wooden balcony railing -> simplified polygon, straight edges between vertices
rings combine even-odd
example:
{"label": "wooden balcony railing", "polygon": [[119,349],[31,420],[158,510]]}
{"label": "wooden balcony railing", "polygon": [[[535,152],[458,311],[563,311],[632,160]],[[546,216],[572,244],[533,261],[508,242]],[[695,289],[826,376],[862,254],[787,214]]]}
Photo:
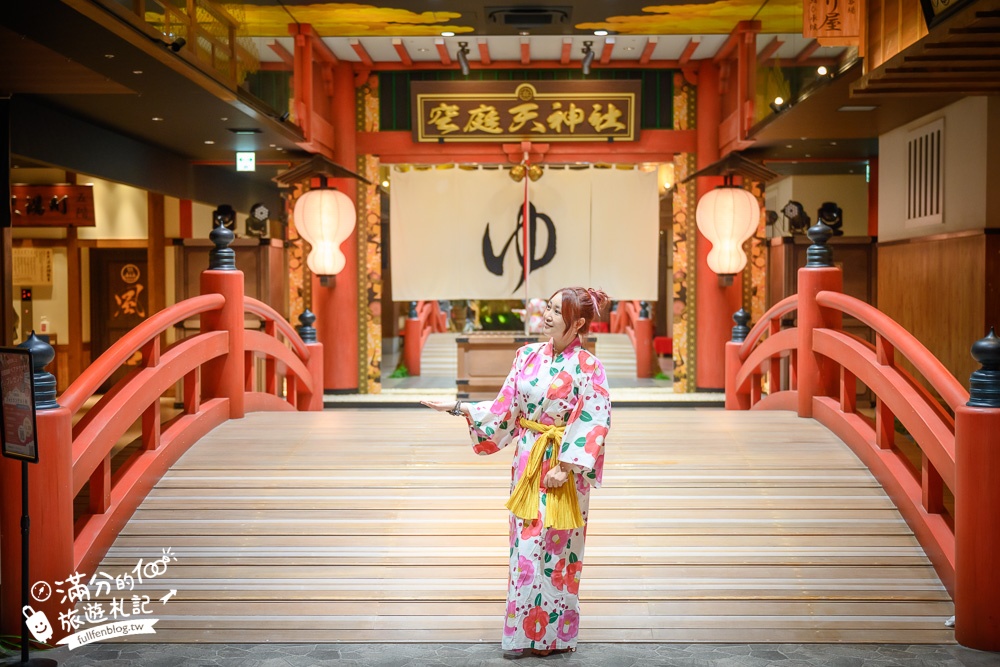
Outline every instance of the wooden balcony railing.
{"label": "wooden balcony railing", "polygon": [[442,333],[447,331],[447,315],[441,311],[437,301],[410,302],[410,308],[404,331],[404,341],[403,362],[410,376],[420,376],[420,362],[422,351],[428,337],[432,333]]}

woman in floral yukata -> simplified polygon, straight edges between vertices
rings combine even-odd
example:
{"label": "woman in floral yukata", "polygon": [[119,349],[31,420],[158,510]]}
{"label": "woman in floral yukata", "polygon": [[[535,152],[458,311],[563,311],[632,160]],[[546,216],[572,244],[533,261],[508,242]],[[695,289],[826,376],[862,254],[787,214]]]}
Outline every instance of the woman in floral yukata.
{"label": "woman in floral yukata", "polygon": [[510,501],[510,558],[507,602],[502,641],[505,659],[575,650],[580,620],[579,593],[590,492],[601,485],[605,439],[610,427],[610,401],[606,375],[601,362],[582,347],[581,337],[609,300],[604,291],[582,288],[567,288],[556,292],[548,301],[543,317],[543,333],[551,337],[548,342],[526,345],[518,350],[511,370],[496,400],[476,403],[424,402],[428,407],[467,418],[476,454],[492,454],[511,444],[515,444]]}

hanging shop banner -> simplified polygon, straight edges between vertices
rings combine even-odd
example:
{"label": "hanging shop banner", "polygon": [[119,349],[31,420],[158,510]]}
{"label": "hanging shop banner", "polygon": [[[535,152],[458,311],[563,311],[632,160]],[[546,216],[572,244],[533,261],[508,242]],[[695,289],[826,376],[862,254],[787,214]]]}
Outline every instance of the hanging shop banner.
{"label": "hanging shop banner", "polygon": [[38,462],[35,409],[34,400],[33,371],[30,352],[24,348],[0,348],[0,415],[3,427],[2,456],[33,462]]}
{"label": "hanging shop banner", "polygon": [[16,184],[11,186],[11,196],[12,219],[14,227],[75,227],[96,226],[93,191],[92,186],[63,184],[55,185],[30,185]]}
{"label": "hanging shop banner", "polygon": [[[509,169],[407,168],[394,168],[392,175],[390,251],[394,301],[450,299],[524,299],[524,183],[511,180]],[[529,182],[528,238],[527,247],[530,269],[528,282],[530,298],[548,298],[555,290],[568,286],[602,287],[615,299],[656,299],[659,200],[655,172],[595,168],[567,169],[546,168],[538,181]]]}
{"label": "hanging shop banner", "polygon": [[416,142],[510,142],[528,140],[544,142],[561,141],[633,141],[638,139],[641,82],[637,80],[596,80],[592,81],[537,81],[533,82],[463,81],[416,81],[411,83],[414,137]]}
{"label": "hanging shop banner", "polygon": [[860,22],[861,0],[804,0],[803,13],[803,36],[809,38],[820,38],[823,44],[858,45],[860,38]]}

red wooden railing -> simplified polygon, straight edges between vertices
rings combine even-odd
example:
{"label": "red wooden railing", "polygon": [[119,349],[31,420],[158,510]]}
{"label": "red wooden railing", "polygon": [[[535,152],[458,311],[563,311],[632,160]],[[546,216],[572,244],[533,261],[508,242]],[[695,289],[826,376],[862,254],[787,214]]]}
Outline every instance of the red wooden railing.
{"label": "red wooden railing", "polygon": [[[322,410],[323,386],[322,345],[315,341],[311,312],[302,316],[304,340],[272,307],[244,295],[243,273],[233,267],[209,269],[201,274],[201,294],[154,314],[107,349],[58,399],[58,407],[37,411],[39,462],[29,467],[29,505],[33,518],[30,535],[32,581],[61,582],[74,573],[82,573],[86,584],[117,535],[156,482],[189,447],[217,425],[253,410]],[[3,631],[8,634],[20,634],[20,464],[4,458],[0,464],[2,509],[0,513],[0,587]],[[182,379],[184,388],[181,413],[161,424],[160,397]],[[112,475],[112,462],[119,441],[136,421],[142,422],[138,445]],[[161,349],[162,334],[195,315],[201,318],[201,332]],[[107,380],[138,353],[142,360],[74,423],[74,419]],[[89,482],[88,509],[74,522],[74,499]],[[54,621],[63,610],[55,599],[35,605]],[[244,330],[244,313],[252,313],[263,320],[263,331]]]}
{"label": "red wooden railing", "polygon": [[[1000,651],[1000,503],[1000,441],[1000,408],[969,407],[970,394],[914,336],[875,307],[842,293],[842,269],[808,264],[798,272],[799,293],[774,305],[744,338],[726,345],[726,409],[787,409],[818,420],[845,441],[879,481],[917,537],[947,589],[952,593],[956,607],[956,639],[969,647]],[[898,419],[920,449],[920,465],[914,465],[896,446],[894,420]],[[842,330],[841,324],[844,314],[857,319],[872,329],[874,345]],[[874,418],[859,412],[856,401],[858,379],[876,395]],[[797,327],[781,329],[781,317],[797,310]],[[945,506],[946,488],[954,495],[955,517],[950,516]],[[928,386],[921,384],[900,362],[904,359],[923,376]],[[826,239],[819,235],[810,249],[823,248]],[[788,379],[782,382],[782,359]]]}
{"label": "red wooden railing", "polygon": [[422,351],[428,337],[432,333],[442,333],[447,331],[447,315],[441,311],[437,301],[423,301],[419,302],[411,302],[410,312],[405,324],[403,362],[410,376],[420,376],[420,362]]}
{"label": "red wooden railing", "polygon": [[653,322],[647,313],[643,313],[642,301],[620,301],[616,310],[612,311],[610,315],[610,329],[612,333],[624,333],[629,336],[636,354],[636,377],[641,378],[653,377],[656,357],[653,345],[653,337],[654,329]]}

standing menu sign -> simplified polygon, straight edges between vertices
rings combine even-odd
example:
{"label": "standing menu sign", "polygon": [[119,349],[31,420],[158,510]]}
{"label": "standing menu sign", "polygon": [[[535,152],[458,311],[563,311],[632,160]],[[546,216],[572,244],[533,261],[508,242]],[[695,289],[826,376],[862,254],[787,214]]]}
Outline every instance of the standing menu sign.
{"label": "standing menu sign", "polygon": [[0,412],[3,428],[2,454],[6,457],[37,463],[38,459],[37,437],[34,400],[33,372],[30,351],[22,348],[0,348]]}

